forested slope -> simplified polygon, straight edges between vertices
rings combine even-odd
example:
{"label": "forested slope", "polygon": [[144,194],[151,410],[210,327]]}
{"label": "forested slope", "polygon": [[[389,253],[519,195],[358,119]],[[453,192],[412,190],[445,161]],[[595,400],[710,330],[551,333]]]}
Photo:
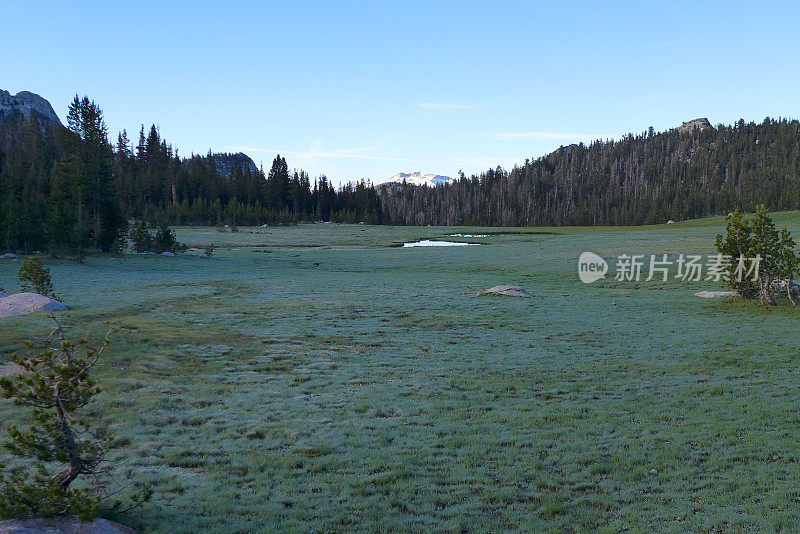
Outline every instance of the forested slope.
{"label": "forested slope", "polygon": [[380,191],[384,221],[391,224],[424,225],[619,225],[655,223],[726,213],[737,206],[749,211],[762,202],[774,210],[800,209],[800,124],[795,120],[766,118],[761,124],[739,122],[733,125],[710,128],[675,129],[662,133],[650,131],[617,140],[565,146],[546,156],[526,162],[508,171],[498,168],[439,187],[419,187],[408,186]]}

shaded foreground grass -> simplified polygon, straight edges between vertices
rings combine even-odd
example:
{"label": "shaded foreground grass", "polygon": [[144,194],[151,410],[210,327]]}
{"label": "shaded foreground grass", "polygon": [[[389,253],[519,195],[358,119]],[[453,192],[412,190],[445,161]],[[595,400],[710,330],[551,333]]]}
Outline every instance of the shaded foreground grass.
{"label": "shaded foreground grass", "polygon": [[[610,259],[619,254],[708,253],[722,222],[705,220],[666,226],[620,229],[534,229],[400,228],[330,225],[243,229],[237,234],[220,234],[209,228],[179,229],[179,239],[194,245],[218,243],[215,258],[91,257],[83,267],[63,261],[51,265],[57,292],[74,308],[62,318],[75,332],[103,336],[107,320],[118,326],[100,378],[104,389],[97,410],[113,420],[117,436],[131,444],[119,460],[156,489],[152,502],[117,519],[148,532],[186,532],[459,530],[600,531],[800,531],[799,444],[800,428],[798,311],[786,305],[768,311],[748,302],[701,301],[691,294],[714,284],[599,282],[587,287],[576,279],[576,257],[586,249]],[[0,355],[12,352],[23,338],[47,332],[46,316],[0,319]],[[439,249],[392,248],[398,242],[447,236],[454,233],[490,235],[472,240],[486,246]],[[474,297],[478,290],[504,283],[525,286],[535,298]],[[1,262],[0,284],[13,291],[16,263]],[[798,214],[785,214],[780,222],[797,232]],[[12,420],[20,416],[4,402],[0,415]]]}

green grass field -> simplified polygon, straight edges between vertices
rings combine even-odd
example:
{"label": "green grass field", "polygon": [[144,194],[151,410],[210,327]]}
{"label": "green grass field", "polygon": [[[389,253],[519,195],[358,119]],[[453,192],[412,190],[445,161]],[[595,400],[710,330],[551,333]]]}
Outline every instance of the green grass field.
{"label": "green grass field", "polygon": [[[243,228],[236,235],[205,228],[178,228],[179,239],[193,246],[216,243],[214,258],[140,256],[90,257],[84,265],[55,260],[50,263],[56,291],[73,310],[60,314],[74,336],[86,333],[98,340],[113,323],[113,344],[99,371],[104,391],[95,410],[111,421],[118,437],[130,443],[119,458],[120,466],[134,467],[134,480],[154,485],[152,501],[114,519],[147,532],[503,531],[508,530],[574,532],[800,531],[800,312],[786,303],[768,310],[753,302],[696,299],[694,291],[720,288],[714,283],[600,281],[586,286],[577,279],[577,256],[586,249],[611,259],[620,254],[711,253],[721,218],[643,228],[486,229],[315,224],[281,228]],[[46,314],[0,319],[0,363],[28,337],[42,337],[50,331]],[[398,243],[455,233],[489,234],[488,238],[448,239],[484,243],[477,247],[398,249]],[[535,298],[475,297],[476,291],[499,284],[521,284]],[[18,263],[0,259],[0,286],[16,292]],[[786,213],[774,218],[800,236],[800,213]],[[8,402],[1,403],[0,415],[6,422],[21,417]]]}

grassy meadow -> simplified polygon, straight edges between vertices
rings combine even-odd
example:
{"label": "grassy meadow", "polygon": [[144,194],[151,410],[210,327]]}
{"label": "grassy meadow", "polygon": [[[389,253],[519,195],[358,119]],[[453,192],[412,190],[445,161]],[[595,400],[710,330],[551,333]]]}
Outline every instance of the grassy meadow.
{"label": "grassy meadow", "polygon": [[[86,333],[97,341],[112,324],[112,343],[98,374],[104,390],[95,408],[128,446],[118,454],[119,465],[133,467],[133,481],[151,484],[156,494],[143,507],[109,517],[146,532],[506,531],[565,532],[800,531],[800,312],[786,303],[768,310],[755,303],[693,297],[695,291],[720,288],[712,282],[617,282],[611,278],[584,286],[577,278],[577,256],[588,249],[610,260],[620,254],[707,254],[724,223],[719,218],[650,227],[529,229],[409,227],[322,224],[240,229],[239,233],[220,233],[213,228],[178,228],[178,239],[192,246],[217,245],[214,257],[91,256],[83,266],[64,260],[49,261],[56,291],[72,309],[59,315],[75,337]],[[24,339],[46,336],[50,327],[46,314],[0,319],[0,364]],[[535,298],[475,296],[478,291],[499,284],[523,285]],[[401,248],[396,245],[422,238],[483,243],[477,247]],[[0,286],[16,292],[18,262],[0,259]],[[800,237],[800,213],[780,213],[774,219]],[[1,402],[0,418],[14,422],[21,414],[7,402]],[[489,234],[479,238],[444,237],[454,233]]]}

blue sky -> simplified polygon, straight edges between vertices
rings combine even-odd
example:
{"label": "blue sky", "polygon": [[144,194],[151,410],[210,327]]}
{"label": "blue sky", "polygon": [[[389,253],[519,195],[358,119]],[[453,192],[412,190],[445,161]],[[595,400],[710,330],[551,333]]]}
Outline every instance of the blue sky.
{"label": "blue sky", "polygon": [[380,181],[399,171],[427,171],[454,176],[461,169],[468,173],[499,165],[508,167],[570,143],[643,131],[650,125],[661,131],[692,118],[707,116],[713,124],[781,116],[800,117],[800,30],[800,3],[767,2],[615,2],[229,2],[7,2],[2,7],[0,87],[11,91],[30,90],[48,98],[63,120],[73,94],[87,95],[102,105],[112,138],[124,127],[135,137],[140,124],[154,123],[181,154],[242,150],[267,167],[278,151],[292,167],[303,167],[314,176],[324,173],[336,182],[364,178]]}

